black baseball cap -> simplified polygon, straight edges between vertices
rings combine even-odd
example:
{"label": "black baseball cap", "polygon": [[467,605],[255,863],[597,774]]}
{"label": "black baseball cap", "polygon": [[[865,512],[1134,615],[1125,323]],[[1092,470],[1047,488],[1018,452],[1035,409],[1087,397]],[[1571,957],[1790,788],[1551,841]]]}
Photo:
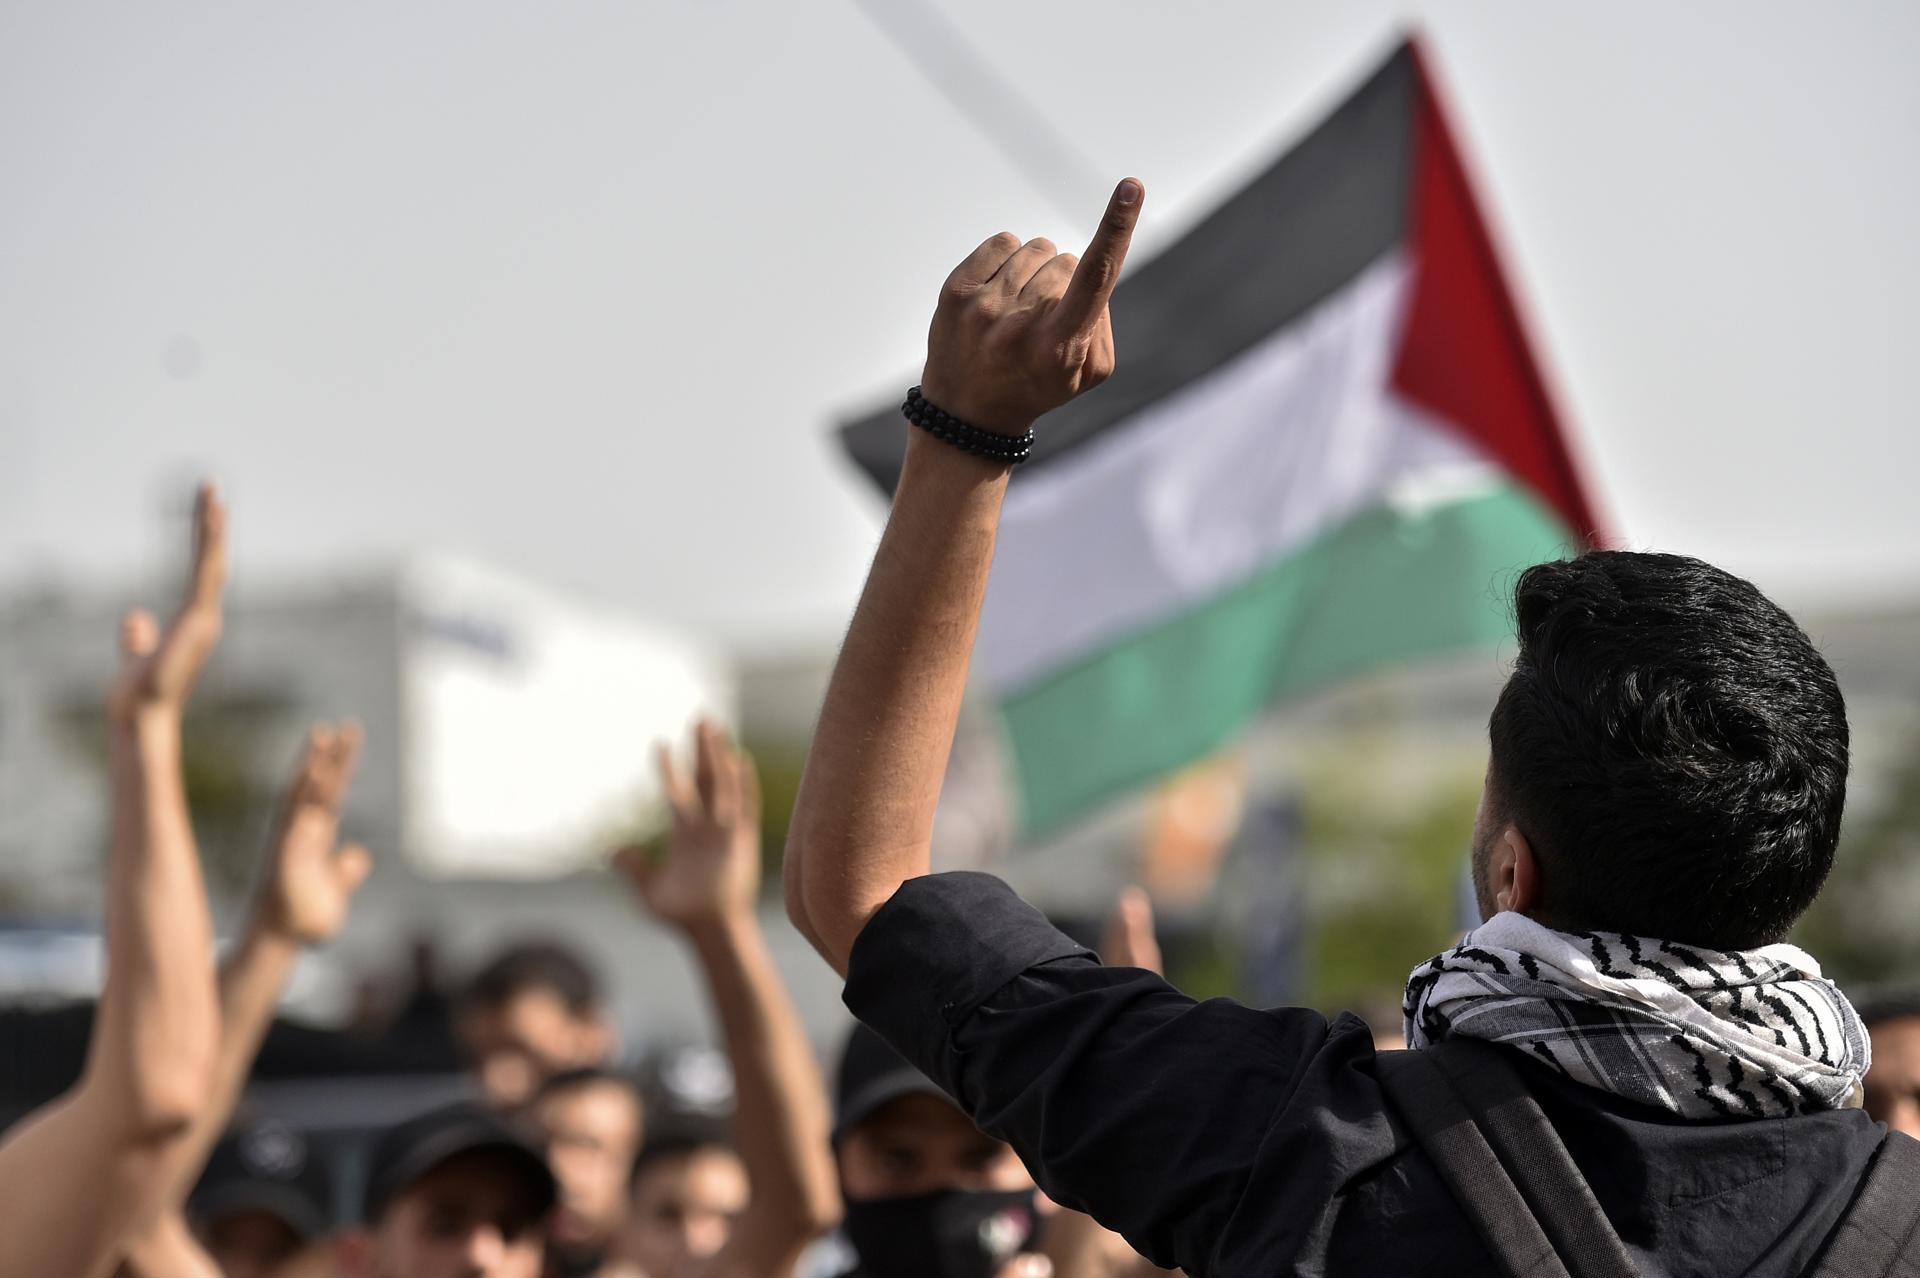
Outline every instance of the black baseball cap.
{"label": "black baseball cap", "polygon": [[303,1244],[324,1235],[332,1224],[330,1179],[325,1168],[313,1156],[304,1135],[281,1122],[257,1124],[234,1132],[216,1145],[187,1205],[192,1218],[207,1225],[244,1212],[264,1212],[284,1222]]}
{"label": "black baseball cap", "polygon": [[471,1102],[461,1102],[428,1111],[390,1128],[373,1147],[363,1199],[362,1222],[376,1223],[391,1203],[429,1171],[456,1157],[481,1150],[504,1152],[523,1177],[532,1197],[536,1217],[550,1210],[557,1196],[556,1182],[542,1154],[522,1134],[490,1112]]}
{"label": "black baseball cap", "polygon": [[880,1035],[864,1024],[856,1023],[843,1050],[836,1082],[836,1111],[832,1139],[837,1145],[850,1130],[893,1101],[909,1095],[933,1095],[953,1105],[950,1095],[896,1052]]}

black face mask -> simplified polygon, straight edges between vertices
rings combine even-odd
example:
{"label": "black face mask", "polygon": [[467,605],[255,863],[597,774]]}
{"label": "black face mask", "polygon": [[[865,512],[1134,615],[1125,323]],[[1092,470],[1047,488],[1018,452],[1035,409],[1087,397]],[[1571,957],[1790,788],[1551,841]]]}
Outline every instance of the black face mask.
{"label": "black face mask", "polygon": [[1008,1261],[1026,1249],[1037,1231],[1036,1191],[991,1192],[948,1189],[914,1197],[847,1202],[843,1230],[858,1256],[864,1278],[992,1278]]}

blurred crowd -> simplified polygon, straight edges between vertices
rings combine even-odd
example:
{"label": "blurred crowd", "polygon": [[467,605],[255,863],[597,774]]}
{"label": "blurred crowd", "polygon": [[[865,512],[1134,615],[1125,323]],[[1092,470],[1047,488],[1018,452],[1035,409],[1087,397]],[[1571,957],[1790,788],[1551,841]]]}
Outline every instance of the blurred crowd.
{"label": "blurred crowd", "polygon": [[[700,966],[725,1053],[681,1048],[624,1068],[596,972],[564,942],[521,942],[502,948],[451,992],[441,991],[425,950],[414,953],[412,993],[380,1028],[399,1054],[465,1071],[453,1094],[385,1124],[352,1124],[343,1143],[290,1116],[253,1113],[244,1089],[296,954],[337,934],[370,867],[366,850],[337,844],[337,822],[360,742],[353,725],[315,727],[281,799],[244,928],[221,962],[211,1009],[182,998],[183,965],[208,957],[178,763],[181,710],[216,639],[226,520],[212,491],[202,494],[194,584],[164,633],[139,613],[126,621],[125,667],[110,708],[116,730],[109,981],[83,1076],[66,1098],[18,1125],[0,1171],[85,1197],[51,1204],[63,1251],[24,1249],[16,1230],[8,1273],[54,1273],[36,1258],[60,1253],[70,1273],[109,1271],[138,1278],[688,1278],[698,1275],[1040,1274],[1100,1278],[1159,1272],[1091,1219],[1048,1202],[1010,1146],[982,1133],[948,1095],[864,1026],[843,1042],[829,1087],[760,936],[760,801],[752,762],[711,722],[695,728],[689,769],[664,745],[657,758],[673,819],[665,840],[614,856],[639,912],[679,932]],[[1893,1129],[1920,1136],[1920,992],[1890,992],[1860,1004],[1874,1041],[1864,1105]],[[1117,902],[1101,951],[1108,964],[1159,970],[1151,904],[1137,888]],[[171,1110],[146,1092],[167,1082],[168,1038],[195,1014],[218,1024],[215,1051],[182,1074]],[[1382,1050],[1404,1046],[1394,1014],[1368,1017]],[[348,1078],[371,1113],[392,1112],[396,1100]],[[87,1133],[50,1146],[35,1133],[85,1121]]]}
{"label": "blurred crowd", "polygon": [[[21,1119],[0,1149],[0,1272],[179,1278],[686,1278],[696,1275],[1121,1274],[1138,1262],[1118,1237],[1046,1201],[1010,1147],[981,1133],[937,1086],[864,1028],[844,1041],[829,1088],[760,933],[760,800],[753,764],[714,723],[698,724],[686,756],[662,745],[657,758],[673,821],[663,841],[614,854],[639,913],[680,933],[701,969],[725,1052],[685,1048],[626,1064],[593,967],[561,941],[513,942],[445,992],[425,947],[413,951],[411,994],[379,1024],[380,1061],[416,1071],[451,1064],[465,1079],[416,1098],[400,1074],[340,1075],[324,1125],[250,1103],[246,1087],[297,955],[337,935],[372,864],[368,850],[338,843],[338,822],[361,742],[355,725],[316,725],[282,794],[245,919],[206,990],[192,969],[213,959],[180,763],[183,710],[219,636],[227,518],[211,488],[196,511],[195,567],[186,598],[164,628],[137,611],[123,625],[123,668],[111,695],[113,832],[107,937],[109,972],[80,1079],[57,1101]],[[1118,905],[1108,944],[1115,960],[1158,965],[1149,906],[1137,892]],[[298,1039],[279,1049],[281,1071],[300,1072]],[[316,1075],[339,1067],[323,1053],[305,1062]],[[205,1048],[186,1042],[193,1025],[212,1028]]]}

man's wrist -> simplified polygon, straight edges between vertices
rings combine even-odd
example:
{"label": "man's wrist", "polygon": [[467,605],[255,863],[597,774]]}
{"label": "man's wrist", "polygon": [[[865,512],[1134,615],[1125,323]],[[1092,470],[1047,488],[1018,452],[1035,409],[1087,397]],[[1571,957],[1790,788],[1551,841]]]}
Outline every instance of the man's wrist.
{"label": "man's wrist", "polygon": [[255,952],[271,957],[294,958],[311,943],[308,938],[301,935],[284,920],[283,912],[263,900],[254,906],[241,942]]}
{"label": "man's wrist", "polygon": [[1024,434],[1032,428],[1038,419],[1036,415],[983,403],[975,402],[956,387],[949,386],[935,379],[924,379],[919,390],[928,403],[970,425],[995,434],[1013,438]]}
{"label": "man's wrist", "polygon": [[906,427],[909,433],[906,455],[913,469],[922,471],[937,466],[943,475],[964,475],[970,483],[975,480],[1005,480],[1015,467],[1010,463],[981,456],[961,450],[932,437],[922,430]]}
{"label": "man's wrist", "polygon": [[177,753],[181,734],[182,720],[181,708],[168,704],[144,704],[128,711],[116,711],[109,719],[111,744],[149,755],[161,751]]}
{"label": "man's wrist", "polygon": [[704,952],[719,948],[735,949],[742,939],[758,929],[758,920],[752,904],[725,906],[711,913],[677,921],[679,928],[697,950]]}

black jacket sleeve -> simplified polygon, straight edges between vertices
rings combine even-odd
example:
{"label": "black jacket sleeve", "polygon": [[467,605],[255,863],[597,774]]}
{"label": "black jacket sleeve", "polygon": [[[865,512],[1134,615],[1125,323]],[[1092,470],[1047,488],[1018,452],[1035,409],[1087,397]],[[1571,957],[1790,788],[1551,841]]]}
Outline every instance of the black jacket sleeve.
{"label": "black jacket sleeve", "polygon": [[985,1131],[1014,1145],[1047,1194],[1115,1229],[1151,1260],[1199,1273],[1260,1272],[1329,1228],[1329,1204],[1357,1171],[1392,1155],[1400,1143],[1384,1117],[1367,1029],[1350,1016],[1334,1024],[1307,1010],[1256,1011],[1226,1000],[1194,1001],[1144,970],[1104,967],[991,875],[955,872],[908,881],[871,920],[853,949],[845,997],[851,1010],[948,1091]]}

